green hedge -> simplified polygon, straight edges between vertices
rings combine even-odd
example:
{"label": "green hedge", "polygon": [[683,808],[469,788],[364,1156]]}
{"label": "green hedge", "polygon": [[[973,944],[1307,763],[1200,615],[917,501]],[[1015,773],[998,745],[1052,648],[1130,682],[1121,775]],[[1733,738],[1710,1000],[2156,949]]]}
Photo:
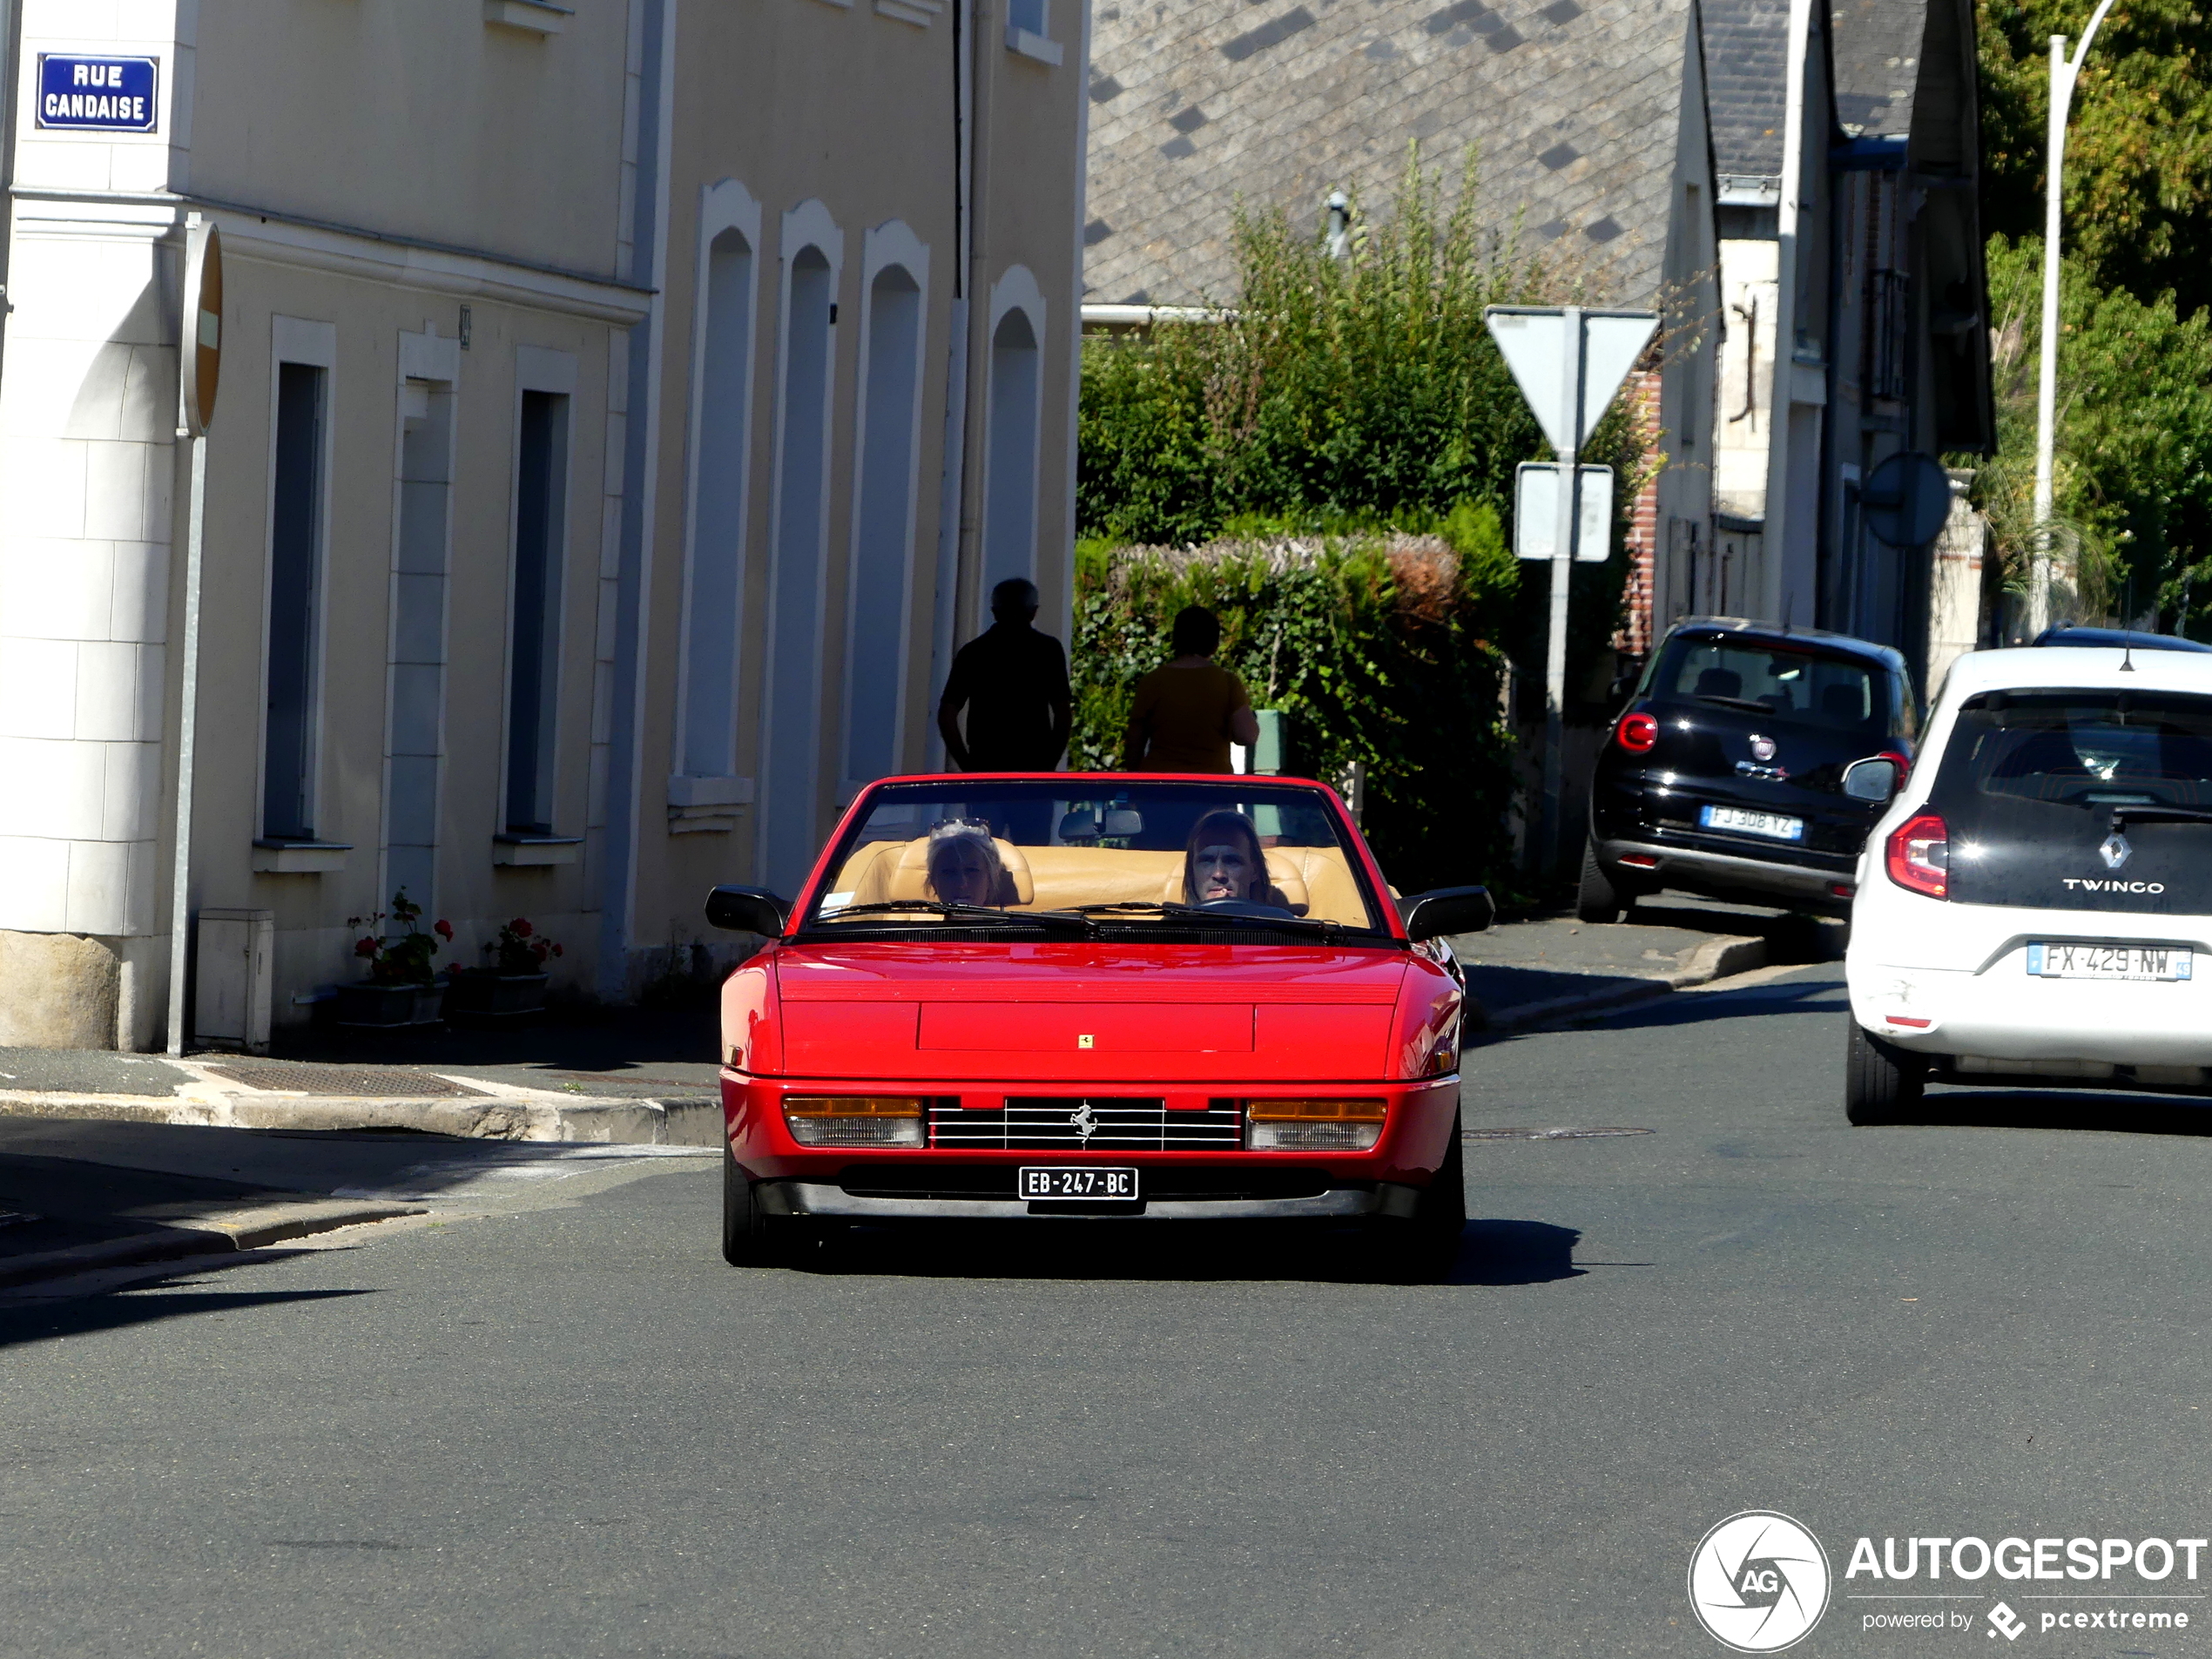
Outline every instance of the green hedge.
{"label": "green hedge", "polygon": [[1335,780],[1353,760],[1366,766],[1365,828],[1393,881],[1403,890],[1507,876],[1509,738],[1499,716],[1503,658],[1487,641],[1518,604],[1519,573],[1493,509],[1463,509],[1443,537],[1372,536],[1230,542],[1183,552],[1087,542],[1078,548],[1074,663],[1076,718],[1071,765],[1116,769],[1136,679],[1170,658],[1169,624],[1184,604],[1204,604],[1221,617],[1224,635],[1217,660],[1242,678],[1258,706],[1284,711],[1287,771]]}

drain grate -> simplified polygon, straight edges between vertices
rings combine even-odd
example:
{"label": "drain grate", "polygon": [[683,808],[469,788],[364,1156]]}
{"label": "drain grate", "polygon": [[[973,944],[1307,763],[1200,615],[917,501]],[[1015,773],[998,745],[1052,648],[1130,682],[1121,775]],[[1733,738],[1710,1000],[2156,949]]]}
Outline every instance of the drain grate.
{"label": "drain grate", "polygon": [[1594,1128],[1496,1129],[1464,1130],[1461,1137],[1463,1141],[1485,1140],[1515,1140],[1542,1141],[1646,1135],[1655,1132],[1648,1128],[1627,1127],[1599,1127]]}
{"label": "drain grate", "polygon": [[433,1075],[391,1068],[376,1068],[310,1063],[283,1064],[209,1064],[204,1069],[216,1076],[254,1089],[302,1092],[313,1096],[383,1098],[477,1096],[482,1091],[465,1089]]}

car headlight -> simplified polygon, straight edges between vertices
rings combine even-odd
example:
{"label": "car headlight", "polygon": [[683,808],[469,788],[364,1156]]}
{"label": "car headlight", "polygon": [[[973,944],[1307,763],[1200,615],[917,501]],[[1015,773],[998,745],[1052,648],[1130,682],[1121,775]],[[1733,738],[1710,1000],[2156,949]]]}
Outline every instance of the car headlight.
{"label": "car headlight", "polygon": [[782,1103],[786,1123],[794,1140],[804,1146],[904,1147],[918,1148],[926,1145],[924,1100],[914,1097],[839,1096],[788,1096]]}
{"label": "car headlight", "polygon": [[1251,1150],[1365,1151],[1375,1146],[1386,1119],[1386,1103],[1379,1099],[1345,1100],[1258,1100],[1247,1103],[1246,1145]]}

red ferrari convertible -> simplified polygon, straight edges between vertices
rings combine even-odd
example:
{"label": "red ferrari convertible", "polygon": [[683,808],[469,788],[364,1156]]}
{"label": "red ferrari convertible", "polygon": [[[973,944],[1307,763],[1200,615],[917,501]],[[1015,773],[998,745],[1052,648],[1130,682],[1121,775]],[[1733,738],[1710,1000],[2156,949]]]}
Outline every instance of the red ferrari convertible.
{"label": "red ferrari convertible", "polygon": [[1449,1262],[1466,1219],[1457,1108],[1461,983],[1442,936],[1488,926],[1492,903],[1482,887],[1450,888],[1396,900],[1339,798],[1323,785],[1291,779],[1056,773],[900,777],[869,786],[845,818],[793,906],[757,888],[715,888],[708,921],[772,939],[723,988],[721,1086],[727,1129],[723,1250],[737,1265],[776,1261],[788,1236],[808,1226],[882,1219],[1023,1217],[1359,1221],[1413,1272]]}

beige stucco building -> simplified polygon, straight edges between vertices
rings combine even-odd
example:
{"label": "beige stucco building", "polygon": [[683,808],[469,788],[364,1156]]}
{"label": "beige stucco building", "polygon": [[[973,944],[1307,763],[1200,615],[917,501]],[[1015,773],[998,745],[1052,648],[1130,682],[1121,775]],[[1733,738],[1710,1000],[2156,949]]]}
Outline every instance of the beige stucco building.
{"label": "beige stucco building", "polygon": [[[169,1034],[182,755],[191,753],[184,911],[266,917],[260,992],[280,1028],[355,974],[356,924],[401,889],[456,931],[441,960],[471,964],[500,922],[523,914],[564,944],[556,986],[625,999],[700,938],[699,899],[718,880],[791,885],[854,783],[929,762],[929,694],[992,579],[1034,575],[1050,624],[1068,611],[1083,43],[1073,0],[266,0],[249,8],[172,0],[19,0],[8,41],[11,172],[0,428],[0,1043],[156,1046]],[[183,247],[193,218],[220,233],[220,388],[197,495],[177,401]]]}

